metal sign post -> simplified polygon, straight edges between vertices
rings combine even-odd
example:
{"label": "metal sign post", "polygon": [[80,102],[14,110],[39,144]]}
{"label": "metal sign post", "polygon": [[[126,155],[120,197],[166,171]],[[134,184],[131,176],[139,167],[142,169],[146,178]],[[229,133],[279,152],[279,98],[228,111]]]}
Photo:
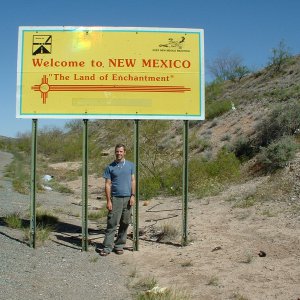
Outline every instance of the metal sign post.
{"label": "metal sign post", "polygon": [[183,191],[182,212],[182,225],[183,223],[182,230],[182,245],[185,246],[187,245],[188,241],[187,215],[188,205],[188,135],[189,121],[185,119],[184,124],[183,151],[184,162],[183,165]]}
{"label": "metal sign post", "polygon": [[32,122],[32,136],[31,157],[31,183],[30,204],[30,247],[35,248],[36,244],[36,191],[36,168],[37,146],[37,119],[33,119]]}
{"label": "metal sign post", "polygon": [[139,249],[139,120],[135,120],[135,125],[134,129],[135,140],[134,155],[135,167],[136,187],[136,196],[134,210],[134,221],[133,228],[134,226],[133,235],[133,243],[134,243],[133,247],[134,251],[138,251]]}
{"label": "metal sign post", "polygon": [[82,173],[82,251],[87,251],[88,249],[88,226],[87,222],[88,200],[88,120],[84,118],[83,123],[83,152]]}

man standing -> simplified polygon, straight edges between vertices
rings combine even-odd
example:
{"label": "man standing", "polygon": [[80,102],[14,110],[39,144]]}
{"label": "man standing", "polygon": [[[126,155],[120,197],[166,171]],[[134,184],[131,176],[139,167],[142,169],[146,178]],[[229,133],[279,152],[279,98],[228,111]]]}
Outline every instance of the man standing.
{"label": "man standing", "polygon": [[[117,254],[123,254],[123,250],[127,237],[127,230],[131,220],[132,208],[135,201],[135,190],[136,186],[135,177],[135,168],[133,163],[125,160],[126,150],[125,145],[121,144],[117,144],[115,147],[115,161],[106,167],[103,176],[105,179],[105,192],[107,203],[108,214],[107,219],[107,227],[103,244],[105,248],[100,251],[100,256],[107,256],[112,250]],[[119,224],[117,239],[114,241],[115,232]]]}

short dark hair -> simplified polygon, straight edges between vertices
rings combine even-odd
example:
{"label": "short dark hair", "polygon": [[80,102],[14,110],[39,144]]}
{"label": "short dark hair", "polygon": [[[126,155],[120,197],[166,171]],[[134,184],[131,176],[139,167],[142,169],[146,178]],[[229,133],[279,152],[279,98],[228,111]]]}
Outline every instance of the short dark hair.
{"label": "short dark hair", "polygon": [[115,148],[115,152],[117,148],[123,148],[125,152],[126,150],[126,146],[124,144],[120,143],[116,145]]}

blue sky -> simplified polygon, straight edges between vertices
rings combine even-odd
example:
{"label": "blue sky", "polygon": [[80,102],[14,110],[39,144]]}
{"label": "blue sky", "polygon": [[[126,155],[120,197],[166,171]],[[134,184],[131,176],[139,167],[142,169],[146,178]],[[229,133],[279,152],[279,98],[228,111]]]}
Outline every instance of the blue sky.
{"label": "blue sky", "polygon": [[[217,57],[225,50],[240,56],[246,66],[252,69],[261,69],[266,65],[271,55],[272,48],[276,48],[282,39],[294,55],[300,53],[300,40],[299,36],[300,26],[299,16],[300,6],[300,0],[204,0],[153,0],[149,1],[135,0],[117,0],[113,1],[91,0],[80,1],[68,0],[35,1],[29,0],[4,1],[0,12],[1,38],[0,107],[0,135],[14,137],[19,133],[31,132],[31,120],[16,119],[15,115],[18,35],[18,26],[109,26],[142,27],[200,28],[205,31],[205,61],[207,65]],[[39,128],[46,126],[63,126],[65,120],[39,120]],[[206,73],[206,79],[211,80],[210,74]]]}

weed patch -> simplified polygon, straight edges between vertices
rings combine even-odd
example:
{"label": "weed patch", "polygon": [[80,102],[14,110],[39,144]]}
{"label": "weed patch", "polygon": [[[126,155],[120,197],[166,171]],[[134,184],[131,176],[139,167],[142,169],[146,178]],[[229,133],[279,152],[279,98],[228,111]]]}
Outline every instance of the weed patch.
{"label": "weed patch", "polygon": [[214,275],[210,277],[207,284],[208,285],[214,286],[218,286],[219,284],[219,278],[216,276]]}
{"label": "weed patch", "polygon": [[167,242],[172,242],[178,238],[179,236],[179,232],[178,230],[173,224],[169,223],[165,223],[159,228],[160,234],[160,241]]}
{"label": "weed patch", "polygon": [[256,204],[257,200],[254,196],[251,196],[247,197],[236,202],[233,206],[233,208],[248,208],[254,206]]}
{"label": "weed patch", "polygon": [[266,171],[271,172],[280,168],[282,168],[291,160],[295,157],[297,146],[291,137],[286,136],[278,140],[273,142],[266,147],[262,148],[260,153],[258,156],[258,162],[261,163]]}
{"label": "weed patch", "polygon": [[190,185],[190,189],[192,193],[201,198],[205,196],[214,195],[219,193],[224,187],[227,183],[236,181],[240,179],[240,163],[233,153],[226,152],[225,150],[221,150],[217,155],[216,159],[209,161],[202,161],[194,159],[190,161],[190,174],[189,179]]}
{"label": "weed patch", "polygon": [[88,213],[88,219],[91,220],[99,220],[107,216],[107,211],[106,207],[105,207],[101,208],[102,209],[96,211],[92,211]]}
{"label": "weed patch", "polygon": [[10,178],[12,179],[12,183],[14,190],[22,194],[29,194],[30,188],[30,168],[29,163],[30,161],[29,156],[24,153],[22,153],[14,152],[14,158],[12,162],[6,167],[5,172],[5,176]]}
{"label": "weed patch", "polygon": [[215,101],[207,102],[205,114],[206,114],[206,119],[210,120],[220,116],[225,113],[231,110],[232,108],[232,106],[231,101],[227,100],[222,100],[224,101]]}
{"label": "weed patch", "polygon": [[19,214],[17,213],[12,213],[14,214],[7,215],[4,219],[4,221],[8,227],[15,229],[21,229],[23,225]]}

